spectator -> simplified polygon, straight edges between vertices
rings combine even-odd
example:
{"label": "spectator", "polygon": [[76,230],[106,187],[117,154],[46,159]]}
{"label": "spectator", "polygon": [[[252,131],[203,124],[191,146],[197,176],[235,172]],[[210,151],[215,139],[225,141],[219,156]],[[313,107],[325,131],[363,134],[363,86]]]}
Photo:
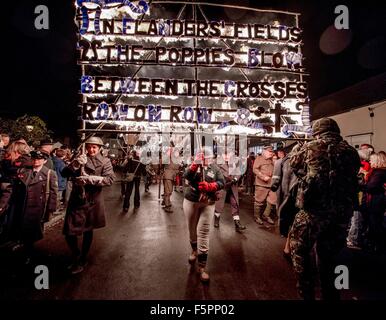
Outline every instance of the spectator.
{"label": "spectator", "polygon": [[372,170],[367,182],[364,187],[364,201],[363,205],[365,214],[369,224],[368,241],[368,246],[370,250],[379,253],[383,253],[385,246],[383,235],[384,232],[383,227],[383,220],[385,209],[385,191],[384,186],[386,182],[386,156],[382,153],[375,153],[370,156],[370,163]]}
{"label": "spectator", "polygon": [[280,159],[275,163],[272,181],[271,190],[277,193],[277,213],[279,217],[279,230],[281,235],[286,238],[286,243],[283,252],[284,257],[290,259],[290,240],[288,236],[289,231],[293,223],[296,214],[299,210],[296,206],[296,197],[298,185],[298,179],[294,173],[290,165],[290,155],[285,155],[285,157]]}
{"label": "spectator", "polygon": [[11,200],[14,205],[15,214],[17,218],[17,239],[23,243],[26,256],[26,263],[30,262],[33,246],[35,242],[43,238],[43,223],[48,221],[51,214],[56,210],[57,202],[57,178],[55,172],[45,167],[44,165],[49,155],[43,151],[31,151],[32,164],[32,168],[21,168],[18,172],[18,177],[12,191],[13,195]]}
{"label": "spectator", "polygon": [[46,139],[41,141],[39,146],[38,149],[38,150],[43,151],[49,154],[50,155],[45,164],[45,166],[49,169],[54,170],[54,165],[52,159],[51,154],[53,147],[53,143],[51,139]]}
{"label": "spectator", "polygon": [[12,179],[16,178],[17,174],[17,170],[23,167],[33,166],[32,165],[31,159],[29,155],[30,149],[27,144],[22,142],[17,141],[10,144],[6,150],[4,157],[1,163],[1,166],[4,177],[8,179]]}
{"label": "spectator", "polygon": [[[367,220],[365,220],[361,211],[359,207],[354,209],[353,216],[352,215],[350,228],[347,239],[347,247],[354,249],[361,249],[364,239],[363,235],[366,229],[367,224]],[[358,154],[360,158],[361,162],[361,166],[358,174],[358,178],[360,185],[365,185],[372,170],[369,162],[372,149],[366,147],[358,150]],[[359,199],[359,203],[363,203],[363,191],[360,191],[358,195]]]}
{"label": "spectator", "polygon": [[3,158],[5,153],[5,151],[8,146],[10,142],[10,138],[8,134],[4,133],[1,133],[0,136],[0,162]]}
{"label": "spectator", "polygon": [[64,201],[64,197],[67,183],[67,178],[63,177],[61,172],[66,165],[64,161],[66,154],[65,150],[61,149],[57,149],[55,155],[51,157],[54,165],[54,169],[57,175],[58,179],[58,208],[59,210],[61,205],[63,206]]}

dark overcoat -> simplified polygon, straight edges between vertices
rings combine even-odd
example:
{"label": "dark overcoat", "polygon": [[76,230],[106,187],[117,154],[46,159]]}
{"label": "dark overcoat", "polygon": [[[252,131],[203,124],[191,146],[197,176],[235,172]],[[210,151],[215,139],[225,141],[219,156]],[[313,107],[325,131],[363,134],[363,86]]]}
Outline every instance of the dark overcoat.
{"label": "dark overcoat", "polygon": [[103,177],[102,182],[97,185],[86,184],[85,186],[79,186],[76,182],[76,177],[81,176],[81,170],[72,168],[71,164],[62,170],[62,176],[71,178],[74,182],[67,209],[65,219],[63,233],[66,235],[81,235],[85,232],[104,227],[106,225],[104,200],[103,193],[103,186],[109,186],[113,183],[115,176],[110,159],[106,158],[99,153],[94,157],[87,156],[87,162],[84,167],[85,174]]}
{"label": "dark overcoat", "polygon": [[14,236],[22,241],[33,242],[43,239],[43,223],[49,221],[49,215],[57,210],[57,194],[58,190],[56,174],[52,169],[49,176],[50,181],[47,191],[48,168],[44,166],[33,178],[33,170],[25,168],[20,169],[12,191],[11,202],[11,206],[14,206],[15,222],[15,233],[19,235]]}
{"label": "dark overcoat", "polygon": [[277,207],[277,213],[279,217],[279,223],[280,235],[287,236],[288,232],[291,227],[298,209],[295,205],[296,201],[296,196],[298,183],[298,179],[294,173],[290,165],[290,160],[288,155],[283,158],[275,162],[273,175],[272,180],[271,190],[276,192],[277,198],[276,209]]}

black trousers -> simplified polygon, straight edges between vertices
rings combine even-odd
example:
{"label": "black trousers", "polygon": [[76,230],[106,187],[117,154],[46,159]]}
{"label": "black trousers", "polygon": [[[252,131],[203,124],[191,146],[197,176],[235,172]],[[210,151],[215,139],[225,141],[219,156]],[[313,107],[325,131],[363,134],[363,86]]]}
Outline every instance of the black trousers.
{"label": "black trousers", "polygon": [[124,202],[123,207],[125,208],[129,208],[130,204],[130,200],[133,189],[134,186],[134,205],[135,207],[139,207],[140,205],[140,193],[139,189],[140,183],[140,178],[138,177],[139,178],[134,178],[134,180],[126,183]]}

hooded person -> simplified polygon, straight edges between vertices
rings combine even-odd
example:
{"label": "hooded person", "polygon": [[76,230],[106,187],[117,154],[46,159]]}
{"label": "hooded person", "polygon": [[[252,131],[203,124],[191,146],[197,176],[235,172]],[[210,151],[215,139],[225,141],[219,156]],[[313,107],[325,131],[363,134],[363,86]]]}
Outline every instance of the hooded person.
{"label": "hooded person", "polygon": [[[322,299],[327,300],[339,300],[339,293],[334,284],[336,276],[334,272],[337,263],[336,258],[341,249],[345,246],[349,220],[352,216],[354,208],[358,207],[358,185],[357,176],[360,166],[360,161],[357,151],[346,142],[340,135],[340,130],[338,125],[332,118],[323,118],[314,122],[312,127],[314,139],[293,150],[290,159],[291,166],[295,174],[300,179],[297,195],[297,205],[300,210],[296,215],[289,234],[292,261],[297,279],[297,285],[301,298],[314,301],[315,297],[316,276],[319,273]],[[316,250],[317,259],[313,262],[312,253],[314,246]],[[314,267],[316,263],[318,269],[318,273]]]}
{"label": "hooded person", "polygon": [[[75,274],[82,272],[87,262],[87,258],[92,242],[94,229],[102,228],[106,225],[104,199],[103,196],[103,187],[112,185],[115,177],[110,159],[102,155],[100,151],[103,144],[102,138],[97,137],[91,137],[85,143],[86,154],[79,155],[66,167],[62,171],[62,175],[72,180],[73,186],[67,208],[65,218],[63,232],[66,238],[66,241],[72,253],[72,263],[69,267],[70,273]],[[83,236],[82,249],[78,247],[78,236]]]}

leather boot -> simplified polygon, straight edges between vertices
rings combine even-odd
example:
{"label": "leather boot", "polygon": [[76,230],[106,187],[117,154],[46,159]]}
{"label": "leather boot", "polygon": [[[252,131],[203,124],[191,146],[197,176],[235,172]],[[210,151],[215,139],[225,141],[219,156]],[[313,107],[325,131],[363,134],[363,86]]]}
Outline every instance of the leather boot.
{"label": "leather boot", "polygon": [[215,215],[214,218],[214,226],[215,228],[219,228],[220,218],[220,216]]}
{"label": "leather boot", "polygon": [[197,254],[197,250],[192,250],[192,253],[190,255],[188,260],[190,264],[192,264],[196,261],[198,253]]}
{"label": "leather boot", "polygon": [[206,271],[204,267],[199,267],[200,280],[205,283],[205,282],[209,282],[210,278],[208,273]]}
{"label": "leather boot", "polygon": [[254,220],[257,224],[262,225],[263,225],[263,219],[262,221],[261,217],[264,211],[264,207],[254,205]]}
{"label": "leather boot", "polygon": [[198,254],[197,259],[198,257],[198,271],[200,276],[200,280],[205,283],[209,281],[209,275],[206,270],[207,256],[207,254]]}
{"label": "leather boot", "polygon": [[241,225],[240,220],[234,220],[235,226],[236,233],[237,232],[241,232],[247,228],[243,225]]}
{"label": "leather boot", "polygon": [[272,225],[276,224],[275,223],[271,217],[272,212],[274,208],[275,207],[271,204],[269,203],[268,202],[265,210],[263,214],[264,220],[268,223]]}

